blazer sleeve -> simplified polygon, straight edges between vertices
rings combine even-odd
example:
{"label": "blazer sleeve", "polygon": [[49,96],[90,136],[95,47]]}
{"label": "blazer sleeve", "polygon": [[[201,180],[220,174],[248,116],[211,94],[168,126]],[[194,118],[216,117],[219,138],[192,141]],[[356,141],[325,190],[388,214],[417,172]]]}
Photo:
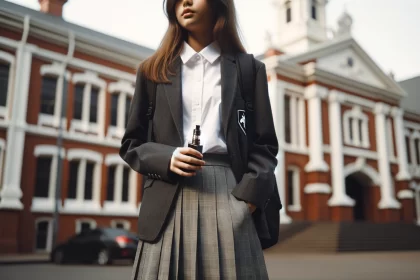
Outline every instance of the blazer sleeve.
{"label": "blazer sleeve", "polygon": [[266,204],[272,193],[275,182],[274,170],[277,165],[278,141],[276,135],[268,92],[268,87],[266,70],[264,64],[260,62],[257,66],[256,77],[254,105],[254,115],[255,135],[253,145],[249,145],[247,169],[241,180],[231,193],[238,199],[251,203],[264,210]]}
{"label": "blazer sleeve", "polygon": [[127,126],[122,141],[119,153],[122,159],[134,170],[141,174],[148,176],[152,178],[174,183],[176,179],[173,172],[169,171],[169,166],[172,155],[176,147],[152,142],[147,142],[149,119],[147,115],[148,107],[148,95],[146,91],[146,80],[142,75],[140,70],[137,71],[136,84],[134,95],[130,107]]}

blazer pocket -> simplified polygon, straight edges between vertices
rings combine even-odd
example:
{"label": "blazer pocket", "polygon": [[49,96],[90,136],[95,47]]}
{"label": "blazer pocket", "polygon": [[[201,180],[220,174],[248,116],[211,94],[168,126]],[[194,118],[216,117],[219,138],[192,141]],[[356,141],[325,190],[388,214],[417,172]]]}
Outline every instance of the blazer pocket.
{"label": "blazer pocket", "polygon": [[153,184],[155,180],[153,179],[146,179],[146,181],[145,181],[143,189],[145,189],[150,188]]}

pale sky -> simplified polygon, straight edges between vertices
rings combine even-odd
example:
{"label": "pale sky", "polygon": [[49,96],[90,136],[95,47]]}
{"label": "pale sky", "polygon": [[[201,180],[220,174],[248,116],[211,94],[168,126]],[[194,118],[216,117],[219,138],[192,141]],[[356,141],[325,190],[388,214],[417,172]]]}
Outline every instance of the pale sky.
{"label": "pale sky", "polygon": [[[353,18],[353,36],[356,40],[379,66],[386,73],[393,71],[397,80],[403,80],[420,74],[420,17],[418,13],[420,9],[420,0],[330,0],[327,9],[327,22],[328,26],[335,29],[337,19],[346,7],[348,12]],[[67,21],[87,27],[101,32],[146,46],[154,49],[158,46],[167,26],[167,21],[162,8],[162,0],[69,0],[64,9],[64,17]],[[269,30],[272,17],[271,0],[235,0],[240,25],[245,45],[248,51],[259,55],[264,49],[265,30]],[[38,10],[39,8],[38,0],[7,0],[12,2]]]}

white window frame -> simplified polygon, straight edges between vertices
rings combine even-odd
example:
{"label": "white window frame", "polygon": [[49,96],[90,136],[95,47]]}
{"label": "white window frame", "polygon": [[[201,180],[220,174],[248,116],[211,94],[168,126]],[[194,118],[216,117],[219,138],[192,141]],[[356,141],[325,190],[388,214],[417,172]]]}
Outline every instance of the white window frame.
{"label": "white window frame", "polygon": [[0,138],[0,189],[1,191],[2,181],[3,168],[4,154],[5,154],[6,142],[4,139]]}
{"label": "white window frame", "polygon": [[111,220],[111,224],[110,222],[112,228],[117,228],[117,224],[119,223],[123,224],[123,227],[124,229],[129,231],[131,228],[131,224],[128,220],[118,219],[119,220],[115,219],[116,220]]}
{"label": "white window frame", "polygon": [[[345,144],[357,147],[370,148],[370,144],[368,124],[369,120],[367,115],[363,113],[360,106],[353,106],[353,108],[344,112],[343,119],[344,141]],[[360,140],[359,127],[359,123],[360,119],[362,122],[362,126],[361,130],[362,134],[362,143]],[[352,130],[353,139],[350,139],[350,130]],[[352,118],[352,124],[350,128],[349,122]]]}
{"label": "white window frame", "polygon": [[408,136],[409,138],[411,163],[408,163],[409,174],[410,173],[412,177],[420,178],[420,166],[417,161],[415,142],[416,139],[419,139],[418,147],[420,151],[420,132],[419,130],[415,130],[411,131],[407,128],[405,131],[405,136]]}
{"label": "white window frame", "polygon": [[[53,219],[49,217],[40,217],[35,220],[35,238],[34,247],[36,252],[51,252],[52,248],[53,230]],[[42,222],[48,222],[47,240],[46,244],[46,248],[45,250],[37,249],[36,246],[36,238],[38,231],[38,224]]]}
{"label": "white window frame", "polygon": [[390,161],[396,161],[396,156],[394,150],[394,144],[393,129],[392,120],[391,118],[387,118],[386,120],[387,124],[387,134],[388,142],[387,140],[388,152]]}
{"label": "white window frame", "polygon": [[[117,126],[109,125],[107,133],[107,138],[117,138],[122,139],[125,131],[125,122],[126,122],[125,118],[126,114],[125,110],[126,100],[127,97],[131,97],[132,99],[135,89],[131,83],[124,81],[118,81],[109,85],[108,90],[111,95],[118,94],[117,121]],[[112,112],[108,112],[109,114]]]}
{"label": "white window frame", "polygon": [[304,150],[306,147],[306,135],[305,112],[306,112],[305,107],[305,99],[303,93],[299,93],[288,89],[287,88],[284,95],[290,97],[290,106],[289,110],[290,116],[289,115],[290,120],[291,134],[291,143],[287,143],[284,138],[284,142],[286,149],[299,150]]}
{"label": "white window frame", "polygon": [[[41,157],[51,157],[52,159],[50,170],[48,198],[33,197],[32,201],[31,212],[51,212],[54,210],[55,196],[55,186],[57,177],[58,157],[58,151],[57,146],[51,145],[37,145],[34,150],[34,155],[36,158]],[[60,155],[63,160],[65,157],[65,149],[61,147]]]}
{"label": "white window frame", "polygon": [[[69,162],[74,160],[79,161],[77,184],[76,193],[76,199],[65,198],[63,212],[68,213],[95,213],[100,212],[101,207],[100,204],[101,180],[101,174],[102,168],[103,158],[102,154],[91,150],[83,149],[70,149],[67,153],[67,159]],[[92,196],[92,200],[84,200],[84,191],[86,172],[86,166],[88,162],[95,162],[93,173]]]}
{"label": "white window frame", "polygon": [[137,194],[137,174],[134,170],[130,169],[129,178],[128,202],[122,202],[123,175],[123,168],[129,168],[127,164],[122,160],[119,154],[110,154],[106,156],[105,163],[107,169],[111,166],[116,166],[116,172],[114,184],[114,201],[104,201],[103,208],[103,212],[112,215],[134,215],[139,212],[137,212],[136,202]]}
{"label": "white window frame", "polygon": [[88,218],[80,218],[75,221],[75,233],[78,234],[81,232],[82,227],[82,223],[89,223],[91,225],[91,229],[93,229],[97,228],[97,223],[94,219]]}
{"label": "white window frame", "polygon": [[[53,64],[41,66],[40,72],[42,77],[47,76],[53,77],[57,78],[56,92],[55,93],[54,115],[43,114],[39,110],[38,121],[38,125],[42,126],[46,126],[58,128],[60,119],[61,111],[61,105],[63,97],[63,90],[64,90],[63,86],[64,76],[67,81],[71,81],[71,73],[67,70],[64,69],[64,65],[60,63],[54,62]],[[67,118],[63,116],[61,120],[62,122],[62,127],[65,128],[67,124]],[[42,97],[42,91],[41,93],[41,99]]]}
{"label": "white window frame", "polygon": [[6,106],[0,106],[0,117],[7,121],[9,117],[9,112],[8,108],[11,108],[11,102],[12,98],[10,98],[12,95],[14,79],[15,67],[15,57],[12,55],[6,52],[0,50],[0,62],[3,63],[9,64],[9,71],[8,84],[6,102]]}
{"label": "white window frame", "polygon": [[286,171],[291,171],[294,173],[293,180],[293,199],[292,204],[287,207],[287,210],[291,212],[300,212],[302,209],[301,205],[300,192],[300,172],[301,172],[299,168],[295,166],[289,166]]}
{"label": "white window frame", "polygon": [[[82,106],[82,120],[73,119],[72,117],[70,128],[70,133],[89,133],[97,135],[100,139],[104,137],[105,109],[105,97],[106,89],[107,85],[105,80],[99,78],[97,74],[93,72],[88,71],[82,74],[78,73],[73,75],[73,86],[80,84],[84,85],[83,99]],[[97,119],[97,123],[89,123],[90,109],[91,105],[90,100],[91,91],[93,86],[99,88]]]}

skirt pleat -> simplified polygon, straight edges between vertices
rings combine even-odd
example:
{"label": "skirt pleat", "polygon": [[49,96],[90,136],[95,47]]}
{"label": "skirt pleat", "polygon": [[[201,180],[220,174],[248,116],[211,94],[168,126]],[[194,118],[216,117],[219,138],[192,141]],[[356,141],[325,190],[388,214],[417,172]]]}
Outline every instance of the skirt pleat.
{"label": "skirt pleat", "polygon": [[184,179],[180,185],[180,191],[173,211],[159,241],[155,243],[139,242],[133,269],[132,280],[164,280],[175,279],[190,280],[213,279],[247,279],[266,280],[268,277],[263,254],[251,215],[245,202],[237,200],[231,193],[236,184],[235,178],[227,160],[221,165],[220,161],[215,164],[206,159],[206,165],[196,176]]}

